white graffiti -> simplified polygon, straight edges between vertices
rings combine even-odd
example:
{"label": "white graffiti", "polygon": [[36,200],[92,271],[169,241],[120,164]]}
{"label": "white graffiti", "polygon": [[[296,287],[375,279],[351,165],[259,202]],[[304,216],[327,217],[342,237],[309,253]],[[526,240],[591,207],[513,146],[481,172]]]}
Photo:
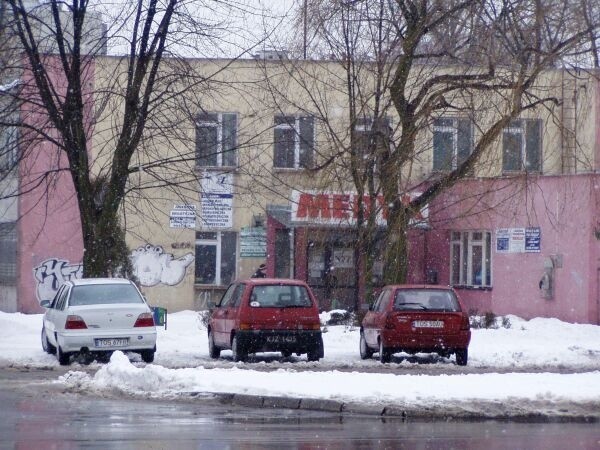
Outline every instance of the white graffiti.
{"label": "white graffiti", "polygon": [[165,253],[161,246],[155,246],[151,244],[147,244],[134,250],[131,255],[131,259],[135,275],[142,286],[154,286],[160,283],[171,286],[179,284],[185,276],[187,267],[191,264],[194,259],[193,253],[188,253],[179,258],[175,259],[173,254]]}
{"label": "white graffiti", "polygon": [[52,258],[44,261],[33,269],[35,279],[37,280],[36,294],[39,301],[44,300],[49,300],[53,299],[57,291],[64,282],[77,278],[81,278],[83,273],[83,264],[72,264],[67,260]]}

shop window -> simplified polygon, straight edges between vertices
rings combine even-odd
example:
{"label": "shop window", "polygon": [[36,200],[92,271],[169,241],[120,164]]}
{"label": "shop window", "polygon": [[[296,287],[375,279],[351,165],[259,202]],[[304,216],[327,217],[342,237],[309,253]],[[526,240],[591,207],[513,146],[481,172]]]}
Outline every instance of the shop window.
{"label": "shop window", "polygon": [[294,169],[305,168],[313,167],[315,134],[314,129],[314,118],[309,116],[285,116],[280,115],[275,116],[274,131],[274,168],[290,168]]}
{"label": "shop window", "polygon": [[492,283],[491,264],[491,232],[485,231],[464,231],[462,232],[452,232],[451,245],[451,284],[455,286],[487,287],[491,287]]}
{"label": "shop window", "polygon": [[455,170],[462,165],[471,153],[473,148],[472,125],[470,119],[460,118],[436,118],[433,123],[433,171],[448,171]]}
{"label": "shop window", "polygon": [[8,223],[0,223],[0,284],[14,284],[16,280],[16,262],[17,250],[16,227],[14,222],[10,222]]}
{"label": "shop window", "polygon": [[198,115],[196,125],[196,165],[202,167],[235,167],[237,163],[236,147],[237,145],[237,115],[233,113],[203,113]]}
{"label": "shop window", "polygon": [[512,121],[509,126],[504,129],[503,134],[503,172],[509,172],[519,171],[536,172],[541,172],[541,120],[537,119],[526,120],[522,119]]}
{"label": "shop window", "polygon": [[236,273],[236,261],[237,233],[233,232],[196,232],[195,257],[195,282],[199,284],[220,285],[228,285],[235,279]]}

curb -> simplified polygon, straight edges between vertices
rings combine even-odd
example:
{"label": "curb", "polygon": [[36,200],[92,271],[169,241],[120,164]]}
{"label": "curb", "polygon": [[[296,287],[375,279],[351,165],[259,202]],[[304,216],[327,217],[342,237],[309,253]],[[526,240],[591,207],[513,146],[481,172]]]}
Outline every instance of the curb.
{"label": "curb", "polygon": [[412,420],[451,420],[462,421],[505,420],[519,422],[525,421],[532,423],[567,422],[590,423],[600,423],[600,415],[586,413],[582,411],[566,411],[562,414],[555,410],[547,413],[519,411],[497,411],[493,413],[483,413],[479,410],[471,410],[467,407],[457,406],[440,409],[428,407],[410,407],[399,405],[347,402],[328,399],[286,397],[206,392],[186,392],[181,395],[190,399],[207,401],[215,400],[221,404],[253,408],[259,408],[320,411],[340,414],[361,415],[376,417],[383,419],[390,418],[399,419],[403,421]]}

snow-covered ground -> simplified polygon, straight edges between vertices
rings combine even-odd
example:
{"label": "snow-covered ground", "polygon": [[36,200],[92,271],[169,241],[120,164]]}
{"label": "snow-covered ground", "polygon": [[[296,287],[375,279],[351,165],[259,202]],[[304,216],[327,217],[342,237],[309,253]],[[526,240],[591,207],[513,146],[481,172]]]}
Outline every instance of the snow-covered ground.
{"label": "snow-covered ground", "polygon": [[[183,392],[219,392],[326,399],[354,402],[405,405],[417,403],[429,407],[450,406],[455,403],[484,402],[522,404],[530,403],[563,404],[568,403],[600,405],[600,326],[571,324],[554,319],[535,319],[527,321],[510,315],[511,328],[473,329],[467,368],[456,366],[454,360],[425,355],[396,355],[391,364],[382,365],[376,359],[361,361],[358,351],[359,329],[342,326],[327,326],[324,334],[325,358],[318,362],[308,362],[305,356],[285,358],[276,353],[253,356],[248,363],[233,363],[229,351],[223,351],[221,359],[214,361],[208,357],[206,332],[197,312],[184,311],[168,315],[168,329],[159,328],[158,347],[154,364],[144,365],[137,355],[125,355],[116,351],[108,364],[96,365],[98,370],[90,376],[78,363],[73,363],[70,372],[58,378],[58,382],[70,387],[100,392],[117,389],[124,392],[156,396],[171,395]],[[0,366],[54,367],[58,364],[54,356],[42,352],[39,335],[43,316],[0,313]]]}

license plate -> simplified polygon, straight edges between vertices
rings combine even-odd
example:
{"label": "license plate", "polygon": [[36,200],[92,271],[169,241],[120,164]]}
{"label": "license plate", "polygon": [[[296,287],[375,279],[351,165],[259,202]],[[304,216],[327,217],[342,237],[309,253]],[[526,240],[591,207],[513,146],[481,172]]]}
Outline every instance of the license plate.
{"label": "license plate", "polygon": [[295,343],[296,341],[296,336],[291,335],[289,336],[267,336],[265,340],[269,343]]}
{"label": "license plate", "polygon": [[127,346],[129,342],[129,338],[102,338],[100,339],[95,339],[95,346],[98,348],[116,347],[120,347]]}
{"label": "license plate", "polygon": [[442,321],[414,321],[412,325],[416,328],[443,328],[444,326],[444,322]]}

